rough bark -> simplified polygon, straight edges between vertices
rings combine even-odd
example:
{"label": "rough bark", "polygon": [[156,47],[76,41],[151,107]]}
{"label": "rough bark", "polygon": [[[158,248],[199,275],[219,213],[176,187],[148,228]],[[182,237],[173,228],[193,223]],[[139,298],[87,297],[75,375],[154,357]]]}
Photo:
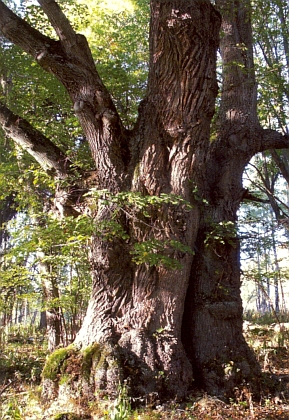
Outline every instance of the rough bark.
{"label": "rough bark", "polygon": [[[147,97],[141,107],[138,128],[134,134],[138,143],[139,155],[137,165],[139,174],[137,179],[132,179],[132,189],[151,195],[166,193],[178,194],[191,203],[193,199],[191,180],[199,176],[209,142],[209,126],[214,110],[214,105],[217,89],[215,74],[215,63],[218,35],[219,17],[208,2],[196,2],[190,3],[179,1],[172,6],[172,2],[152,2],[151,43],[151,53],[150,74]],[[192,369],[181,344],[181,330],[184,302],[188,281],[192,256],[180,253],[173,256],[184,266],[178,270],[169,270],[162,266],[154,268],[143,265],[139,267],[132,264],[129,252],[131,244],[99,244],[95,242],[92,257],[95,267],[94,296],[82,328],[75,342],[89,344],[94,341],[112,340],[128,363],[127,370],[135,366],[144,373],[136,378],[133,388],[138,394],[148,394],[153,392],[184,397],[192,380]],[[192,248],[197,232],[199,213],[197,206],[190,210],[184,205],[173,206],[169,204],[152,212],[149,228],[140,222],[128,224],[132,240],[142,241],[155,237],[161,240],[176,240]],[[142,365],[145,359],[148,367]]]}
{"label": "rough bark", "polygon": [[[222,16],[222,35],[220,45],[223,69],[222,99],[218,117],[216,138],[211,144],[206,157],[205,182],[198,185],[199,194],[203,201],[197,239],[195,244],[196,254],[193,261],[189,287],[187,295],[183,324],[183,342],[194,367],[194,374],[196,382],[210,393],[230,396],[236,384],[249,381],[257,392],[260,369],[242,335],[242,304],[240,294],[240,276],[239,243],[236,233],[237,213],[239,205],[246,193],[242,187],[242,174],[246,165],[254,154],[267,148],[272,140],[277,147],[289,140],[278,133],[261,129],[257,116],[256,99],[257,91],[254,73],[252,39],[250,16],[250,2],[218,0],[216,4]],[[281,143],[277,146],[279,139]]]}
{"label": "rough bark", "polygon": [[204,201],[196,245],[196,254],[193,262],[189,288],[187,296],[183,327],[183,339],[193,364],[196,382],[212,394],[230,396],[235,385],[244,381],[251,381],[258,378],[260,372],[257,364],[242,335],[242,306],[240,291],[239,245],[236,233],[237,211],[244,192],[242,188],[242,174],[245,166],[252,155],[252,142],[255,138],[254,131],[259,128],[256,112],[256,84],[254,78],[249,5],[244,2],[241,6],[238,1],[228,2],[219,0],[216,4],[222,15],[222,36],[220,45],[223,67],[222,99],[217,122],[217,135],[206,156],[206,182],[199,186],[201,196]]}
{"label": "rough bark", "polygon": [[[254,77],[249,9],[249,2],[218,0],[217,5],[223,16],[223,34],[221,48],[224,70],[222,99],[215,140],[209,141],[217,91],[216,72],[216,52],[219,40],[220,14],[208,0],[151,0],[150,65],[147,96],[140,106],[137,124],[131,132],[125,130],[110,96],[97,73],[85,37],[75,34],[66,18],[53,0],[38,0],[60,38],[56,41],[45,37],[11,12],[0,1],[0,29],[5,36],[33,56],[44,69],[53,73],[66,87],[91,148],[97,170],[96,185],[116,195],[121,191],[140,192],[147,197],[163,193],[179,195],[191,205],[166,203],[161,206],[151,206],[148,218],[138,213],[131,217],[120,211],[117,220],[130,239],[93,237],[90,258],[93,277],[92,295],[83,325],[75,340],[75,349],[66,355],[72,366],[76,359],[76,349],[82,350],[98,342],[89,364],[90,374],[83,389],[92,388],[114,394],[119,383],[128,378],[133,393],[137,396],[149,396],[153,398],[184,397],[192,384],[193,372],[197,383],[210,393],[230,396],[237,385],[259,376],[259,368],[242,335],[242,305],[240,295],[239,244],[235,234],[238,206],[245,193],[242,188],[242,175],[245,165],[254,154],[268,148],[288,147],[288,137],[260,127],[256,112],[256,85]],[[182,269],[169,270],[163,265],[134,264],[131,253],[134,243],[148,240],[154,238],[163,241],[179,241],[192,249],[195,255],[168,248],[163,252],[181,263]],[[94,223],[109,221],[116,204],[99,205]],[[30,131],[29,138],[37,146],[37,140]]]}
{"label": "rough bark", "polygon": [[43,135],[40,131],[36,129],[26,120],[18,115],[15,114],[4,105],[0,103],[0,123],[6,135],[10,138],[23,149],[27,151],[40,165],[47,173],[55,174],[59,180],[67,177],[70,171],[71,162],[67,157],[56,145]]}

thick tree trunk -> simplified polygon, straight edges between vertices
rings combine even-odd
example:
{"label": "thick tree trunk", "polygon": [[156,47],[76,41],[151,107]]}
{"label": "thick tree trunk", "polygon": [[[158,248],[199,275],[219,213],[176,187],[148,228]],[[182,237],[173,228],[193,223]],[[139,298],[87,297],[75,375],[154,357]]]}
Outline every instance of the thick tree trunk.
{"label": "thick tree trunk", "polygon": [[253,384],[255,380],[255,393],[260,370],[252,352],[248,347],[242,334],[242,305],[240,293],[240,277],[239,244],[236,232],[236,214],[242,194],[241,176],[243,168],[238,159],[231,160],[231,165],[228,165],[224,176],[224,167],[219,167],[219,163],[215,158],[208,166],[208,178],[213,179],[212,167],[219,168],[220,175],[217,185],[222,185],[225,176],[226,181],[222,189],[206,189],[203,196],[205,200],[201,214],[201,221],[195,246],[196,252],[192,266],[183,322],[183,340],[188,355],[193,364],[195,381],[202,388],[214,395],[231,397],[236,386],[246,381]]}
{"label": "thick tree trunk", "polygon": [[[232,396],[235,386],[259,376],[259,368],[242,335],[242,305],[240,295],[239,246],[235,231],[237,209],[244,193],[242,189],[242,172],[252,153],[248,140],[252,122],[256,125],[256,113],[249,111],[251,124],[244,124],[243,116],[245,109],[242,102],[237,104],[238,111],[227,112],[235,105],[231,95],[225,96],[225,104],[220,111],[220,129],[215,142],[210,142],[210,132],[217,90],[215,66],[220,17],[209,1],[151,1],[150,71],[147,96],[140,107],[138,124],[131,137],[131,159],[125,183],[110,184],[110,179],[101,174],[101,185],[116,193],[124,188],[139,191],[145,195],[176,194],[191,203],[191,210],[183,204],[169,204],[151,210],[150,220],[119,220],[130,236],[130,242],[119,239],[105,241],[94,238],[91,255],[94,282],[92,295],[86,317],[74,344],[82,348],[99,342],[104,348],[101,366],[98,352],[93,375],[95,387],[113,393],[119,383],[128,378],[133,393],[153,398],[184,397],[193,383],[193,376],[203,389],[215,395]],[[153,239],[179,241],[194,250],[194,256],[178,252],[169,251],[182,265],[183,269],[169,270],[163,266],[151,267],[144,264],[137,266],[133,263],[130,253],[133,243]],[[111,210],[103,207],[98,211],[97,220],[104,220],[111,217]],[[247,91],[241,79],[243,99],[251,93],[250,101],[254,99],[250,77]],[[237,86],[243,74],[234,68],[234,80]],[[223,40],[223,46],[229,61],[233,59]],[[236,88],[234,92],[239,101],[240,91]],[[224,83],[232,84],[226,78]]]}
{"label": "thick tree trunk", "polygon": [[236,231],[237,211],[245,192],[242,187],[242,176],[245,166],[253,155],[252,144],[255,138],[254,131],[259,129],[256,111],[256,85],[254,77],[249,2],[225,1],[219,0],[217,5],[223,17],[222,26],[221,50],[223,70],[222,100],[217,122],[217,134],[206,156],[205,182],[199,186],[200,197],[204,200],[201,212],[201,217],[196,246],[196,254],[193,261],[189,287],[187,295],[183,326],[183,340],[188,354],[193,364],[196,382],[211,394],[231,396],[235,386],[246,381],[255,384],[256,392],[260,370],[252,352],[246,343],[242,334],[242,305],[240,293],[240,276],[239,243]]}
{"label": "thick tree trunk", "polygon": [[[167,251],[182,264],[182,269],[168,270],[164,266],[150,267],[144,264],[137,266],[131,262],[131,242],[136,241],[140,242],[155,238],[162,241],[178,241],[192,248],[198,231],[199,209],[193,195],[192,179],[200,176],[209,142],[210,122],[214,112],[214,104],[217,91],[215,72],[216,49],[218,41],[219,17],[208,2],[191,2],[179,1],[175,3],[153,1],[152,6],[151,43],[151,67],[147,99],[142,104],[137,132],[134,137],[138,143],[139,157],[137,178],[132,179],[132,189],[147,195],[159,195],[163,193],[173,193],[194,204],[192,210],[185,204],[167,204],[151,210],[151,219],[145,223],[140,220],[129,224],[129,231],[132,239],[129,244],[116,240],[112,243],[95,241],[92,253],[92,261],[94,268],[94,284],[92,297],[84,323],[75,343],[86,345],[96,342],[108,342],[117,347],[117,357],[122,358],[122,376],[130,376],[135,394],[152,394],[183,397],[192,383],[192,370],[181,341],[181,329],[185,299],[190,271],[192,256],[181,252]],[[109,379],[116,380],[115,376],[108,372],[102,380],[106,387],[110,388]]]}

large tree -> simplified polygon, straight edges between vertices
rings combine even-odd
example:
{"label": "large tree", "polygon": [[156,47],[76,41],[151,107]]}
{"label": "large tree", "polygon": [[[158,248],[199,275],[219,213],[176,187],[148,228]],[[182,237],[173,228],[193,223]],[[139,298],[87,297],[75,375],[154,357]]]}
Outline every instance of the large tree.
{"label": "large tree", "polygon": [[[230,395],[236,385],[259,378],[259,368],[242,335],[242,305],[240,295],[239,244],[236,234],[237,211],[240,203],[248,193],[242,186],[242,172],[254,154],[267,149],[288,148],[288,136],[261,127],[257,117],[257,87],[254,74],[250,5],[250,1],[217,0],[215,6],[208,0],[151,0],[149,77],[145,99],[140,103],[137,122],[131,131],[125,128],[110,94],[99,75],[85,37],[75,32],[55,0],[38,0],[58,36],[55,40],[41,33],[11,11],[4,3],[0,2],[0,30],[6,38],[32,56],[41,67],[55,76],[66,88],[89,145],[95,165],[95,172],[87,174],[74,165],[64,151],[34,127],[21,115],[15,115],[3,103],[0,108],[0,122],[6,134],[18,144],[25,148],[58,183],[55,201],[63,216],[89,211],[96,227],[90,250],[93,287],[86,317],[75,341],[75,349],[81,350],[95,343],[100,344],[91,361],[90,387],[113,393],[119,382],[129,378],[132,392],[136,395],[175,396],[184,398],[194,381],[199,387],[215,395]],[[222,88],[218,116],[213,119],[218,91],[216,64],[221,24]],[[93,193],[99,202],[92,207]]]}

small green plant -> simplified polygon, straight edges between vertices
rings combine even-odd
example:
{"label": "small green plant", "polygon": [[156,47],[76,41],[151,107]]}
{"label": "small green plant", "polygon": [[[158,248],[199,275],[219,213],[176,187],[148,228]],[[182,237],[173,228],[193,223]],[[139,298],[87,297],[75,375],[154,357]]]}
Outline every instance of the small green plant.
{"label": "small green plant", "polygon": [[118,391],[119,390],[118,396],[112,406],[108,413],[108,417],[106,417],[110,420],[128,420],[132,413],[131,403],[131,399],[128,394],[128,389],[126,384],[122,384],[124,385],[119,385]]}
{"label": "small green plant", "polygon": [[194,254],[191,248],[175,240],[162,241],[155,239],[150,239],[152,240],[144,241],[141,243],[136,243],[131,253],[133,257],[133,261],[137,264],[147,263],[150,266],[162,266],[168,269],[179,269],[182,267],[180,262],[174,258],[168,255],[173,251],[177,251],[183,253]]}
{"label": "small green plant", "polygon": [[223,245],[228,244],[232,246],[232,247],[236,247],[236,228],[235,224],[231,221],[223,221],[218,223],[217,223],[213,226],[211,231],[207,233],[207,235],[205,241],[204,241],[206,246],[216,245],[218,244]]}
{"label": "small green plant", "polygon": [[157,338],[158,337],[163,333],[164,333],[165,329],[166,328],[159,327],[161,328],[156,329],[155,333],[152,335]]}
{"label": "small green plant", "polygon": [[[121,192],[117,194],[113,194],[105,189],[99,190],[93,188],[85,195],[91,198],[95,210],[105,207],[109,208],[110,216],[109,220],[98,221],[97,225],[94,228],[94,233],[107,241],[111,241],[115,238],[121,238],[126,241],[130,237],[119,222],[119,219],[122,213],[134,220],[149,227],[149,220],[155,217],[154,212],[168,205],[173,206],[180,206],[189,212],[192,208],[191,204],[180,196],[173,194],[168,194],[162,193],[158,196],[143,195],[141,192]],[[150,266],[162,266],[168,269],[179,269],[182,267],[180,263],[173,255],[175,252],[183,254],[193,254],[192,249],[184,244],[174,239],[165,239],[161,240],[153,238],[148,240],[134,243],[131,253],[133,262],[137,264],[147,264]]]}
{"label": "small green plant", "polygon": [[4,404],[3,404],[1,408],[3,410],[1,414],[0,420],[21,420],[23,419],[22,415],[22,411],[17,400],[15,399],[11,399],[13,400],[9,400]]}

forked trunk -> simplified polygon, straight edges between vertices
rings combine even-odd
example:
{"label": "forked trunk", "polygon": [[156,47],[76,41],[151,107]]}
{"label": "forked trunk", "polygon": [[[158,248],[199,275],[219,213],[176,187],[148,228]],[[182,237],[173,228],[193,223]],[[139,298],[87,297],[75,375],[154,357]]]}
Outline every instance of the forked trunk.
{"label": "forked trunk", "polygon": [[137,265],[132,262],[131,252],[133,243],[156,239],[164,242],[177,241],[193,249],[199,226],[200,209],[194,190],[203,174],[205,158],[209,144],[210,126],[217,90],[215,71],[216,51],[218,41],[219,17],[208,1],[194,2],[161,2],[153,1],[152,5],[150,74],[147,97],[140,108],[138,127],[133,134],[137,144],[138,156],[130,188],[146,195],[175,194],[190,203],[190,207],[184,202],[155,206],[150,209],[150,219],[126,220],[127,228],[131,238],[129,243],[116,239],[112,243],[95,240],[91,257],[93,265],[94,281],[92,297],[84,323],[75,343],[86,346],[92,343],[110,343],[111,351],[121,362],[118,370],[108,364],[98,381],[98,386],[113,389],[118,381],[130,376],[132,390],[138,395],[176,396],[184,397],[192,382],[192,367],[181,343],[181,328],[186,294],[193,255],[181,251],[165,250],[165,256],[175,258],[183,268],[167,269],[163,263],[151,268],[146,264]]}
{"label": "forked trunk", "polygon": [[[242,188],[242,173],[246,164],[256,152],[274,147],[287,147],[288,139],[269,130],[261,130],[256,115],[256,87],[254,78],[250,21],[250,1],[217,0],[216,4],[223,17],[221,52],[224,66],[222,100],[215,133],[210,130],[217,93],[216,70],[216,52],[219,40],[220,16],[209,0],[151,0],[150,67],[147,94],[139,109],[138,123],[131,132],[125,130],[110,95],[96,71],[93,58],[84,37],[76,34],[57,4],[50,0],[38,0],[60,39],[50,39],[13,14],[0,0],[0,28],[3,34],[33,56],[44,69],[53,73],[67,89],[96,163],[96,186],[106,197],[98,202],[94,223],[96,227],[105,226],[101,235],[92,238],[90,257],[93,280],[92,295],[83,325],[77,336],[73,347],[58,350],[52,354],[43,371],[44,391],[47,397],[55,396],[61,385],[89,397],[100,391],[114,395],[120,383],[126,379],[133,395],[153,399],[185,396],[195,380],[204,390],[217,395],[231,395],[236,386],[259,376],[259,368],[242,335],[242,307],[240,295],[239,245],[235,230],[239,203],[246,192]],[[75,191],[90,187],[88,178],[76,179],[72,164],[56,146],[24,120],[1,105],[0,122],[6,134],[23,147],[60,181],[55,199],[65,216],[66,210],[82,211],[85,204]],[[118,193],[130,192],[132,202],[138,197],[159,197],[146,210],[146,214],[117,201]],[[172,259],[180,264],[173,269],[167,268]],[[135,244],[140,251],[140,260],[136,261]],[[165,198],[175,196],[175,204]],[[114,214],[114,229],[110,223]],[[81,184],[75,188],[74,182]]]}
{"label": "forked trunk", "polygon": [[[153,399],[185,396],[194,382],[214,395],[231,396],[236,385],[259,376],[258,366],[242,335],[242,305],[240,295],[239,246],[235,230],[237,209],[244,193],[242,189],[242,172],[252,153],[250,146],[250,127],[257,122],[253,104],[252,77],[247,86],[241,79],[242,92],[236,87],[232,95],[225,94],[219,118],[220,128],[214,141],[210,141],[211,124],[217,92],[216,73],[216,54],[221,17],[208,0],[153,1],[151,5],[150,68],[147,97],[140,106],[138,123],[131,134],[121,130],[111,131],[106,127],[114,120],[107,121],[104,111],[101,122],[103,139],[97,134],[91,145],[102,145],[107,135],[109,144],[113,144],[112,132],[123,137],[115,142],[116,151],[120,144],[130,144],[130,157],[125,161],[122,170],[126,175],[118,178],[106,177],[103,171],[107,165],[110,174],[114,173],[112,161],[104,148],[94,150],[95,155],[99,154],[101,187],[116,195],[121,191],[139,192],[144,196],[176,195],[187,201],[150,206],[147,217],[137,214],[119,213],[118,220],[129,239],[110,237],[106,240],[95,237],[92,244],[91,259],[93,278],[93,290],[86,317],[75,341],[76,347],[94,349],[90,362],[89,382],[92,388],[115,394],[118,384],[126,379],[133,395]],[[192,250],[193,254],[170,248],[163,250],[164,255],[153,266],[145,263],[138,265],[134,262],[131,253],[134,244],[156,240],[165,243],[182,243]],[[96,223],[109,220],[115,208],[113,204],[99,207]],[[245,119],[242,99],[251,92],[249,118]],[[171,256],[180,263],[182,268],[168,269],[164,263]],[[234,59],[227,48],[232,40],[225,38],[222,45],[229,61]],[[233,68],[237,86],[242,75],[238,68]],[[233,82],[224,76],[224,90]],[[233,110],[233,94],[238,100]],[[227,20],[234,18],[235,7]],[[73,352],[70,359],[75,362],[75,356]]]}

